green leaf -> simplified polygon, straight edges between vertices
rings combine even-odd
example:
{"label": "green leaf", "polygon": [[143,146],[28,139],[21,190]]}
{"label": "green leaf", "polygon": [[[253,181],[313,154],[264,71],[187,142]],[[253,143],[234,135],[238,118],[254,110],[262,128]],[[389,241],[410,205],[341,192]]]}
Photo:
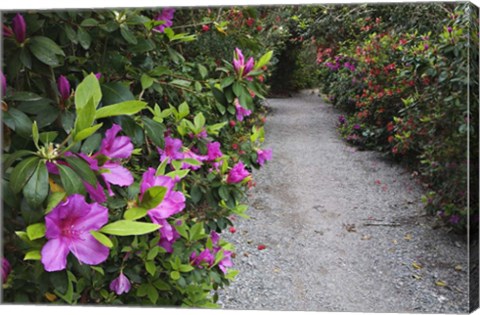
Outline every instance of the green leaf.
{"label": "green leaf", "polygon": [[158,299],[159,295],[156,289],[153,285],[149,284],[148,283],[147,295],[150,300],[152,304],[156,304]]}
{"label": "green leaf", "polygon": [[198,69],[200,74],[202,78],[202,79],[206,78],[207,74],[208,76],[208,71],[206,67],[200,64],[197,64]]}
{"label": "green leaf", "polygon": [[91,269],[96,271],[102,275],[104,275],[104,271],[102,267],[94,266],[90,266]]}
{"label": "green leaf", "polygon": [[133,101],[128,101],[116,104],[103,107],[97,110],[95,117],[97,119],[114,116],[125,115],[132,115],[137,113],[146,107],[147,103],[141,101],[131,100]]}
{"label": "green leaf", "polygon": [[176,280],[180,279],[180,273],[177,271],[172,271],[170,274],[171,279],[176,281]]}
{"label": "green leaf", "polygon": [[238,97],[240,97],[244,92],[244,87],[237,81],[235,82],[234,82],[232,87],[234,94]]}
{"label": "green leaf", "polygon": [[39,137],[38,126],[36,121],[34,121],[32,125],[32,136],[35,146],[39,149],[38,143],[39,141]]}
{"label": "green leaf", "polygon": [[259,69],[268,63],[272,57],[273,53],[273,50],[271,50],[264,54],[256,63],[254,67],[254,69]]}
{"label": "green leaf", "polygon": [[36,36],[31,38],[30,37],[29,48],[31,52],[37,59],[43,63],[53,67],[60,65],[60,62],[58,56],[65,56],[63,51],[54,41],[47,37],[41,36]]}
{"label": "green leaf", "polygon": [[191,199],[193,203],[197,204],[201,199],[203,195],[202,191],[200,189],[197,185],[192,185],[190,192]]}
{"label": "green leaf", "polygon": [[133,33],[130,30],[126,24],[121,24],[120,27],[120,32],[123,38],[129,43],[135,45],[137,44],[137,39]]}
{"label": "green leaf", "polygon": [[165,126],[162,124],[151,119],[147,117],[142,117],[142,121],[144,122],[144,126],[145,132],[150,139],[152,140],[155,145],[159,147],[163,147],[164,145],[164,136]]}
{"label": "green leaf", "polygon": [[167,191],[167,188],[162,186],[154,186],[146,190],[143,196],[142,202],[141,202],[140,206],[148,210],[152,209],[156,207],[162,202]]}
{"label": "green leaf", "polygon": [[109,224],[103,227],[100,231],[101,232],[112,235],[124,236],[137,235],[141,235],[149,233],[158,230],[161,226],[157,224],[140,222],[125,220],[120,220]]}
{"label": "green leaf", "polygon": [[181,103],[178,109],[179,117],[179,119],[181,119],[187,116],[190,112],[189,106],[187,102],[182,102],[184,103]]}
{"label": "green leaf", "polygon": [[43,132],[39,134],[39,138],[42,143],[44,144],[48,144],[53,142],[58,136],[58,132],[56,131],[49,131],[47,132]]}
{"label": "green leaf", "polygon": [[149,250],[149,251],[147,255],[147,260],[154,260],[157,255],[158,255],[160,251],[160,247],[158,246],[156,246]]}
{"label": "green leaf", "polygon": [[95,174],[92,170],[90,166],[83,158],[75,157],[64,157],[65,160],[69,165],[82,179],[82,180],[86,181],[93,186],[96,187],[97,183],[97,179]]}
{"label": "green leaf", "polygon": [[136,220],[145,217],[147,214],[148,210],[143,208],[137,208],[131,208],[126,210],[124,214],[124,219],[127,220]]}
{"label": "green leaf", "polygon": [[37,223],[35,224],[29,225],[26,229],[27,235],[29,239],[33,241],[34,240],[44,237],[45,235],[46,230],[45,223]]}
{"label": "green leaf", "polygon": [[142,89],[145,90],[152,86],[153,82],[154,84],[154,79],[146,74],[143,74],[141,77],[141,81]]}
{"label": "green leaf", "polygon": [[31,55],[29,51],[26,47],[23,47],[20,49],[19,58],[22,63],[26,68],[31,69],[32,67],[32,60]]}
{"label": "green leaf", "polygon": [[73,28],[71,26],[67,25],[64,26],[65,33],[68,39],[75,44],[78,42],[77,39],[77,35]]}
{"label": "green leaf", "polygon": [[152,276],[154,276],[156,271],[156,267],[154,262],[152,261],[146,261],[145,263],[145,267],[148,273]]}
{"label": "green leaf", "polygon": [[224,106],[228,106],[228,102],[223,92],[216,88],[212,88],[212,92],[215,98],[220,104]]}
{"label": "green leaf", "polygon": [[187,164],[195,166],[201,166],[203,163],[195,159],[191,158],[185,158],[187,159],[183,159],[182,161]]}
{"label": "green leaf", "polygon": [[170,82],[170,84],[182,87],[189,87],[191,85],[191,81],[184,80],[180,79],[175,79]]}
{"label": "green leaf", "polygon": [[93,134],[100,128],[103,126],[103,123],[99,123],[101,124],[97,124],[91,127],[86,128],[82,130],[75,134],[74,139],[74,141],[78,142],[83,140],[89,137]]}
{"label": "green leaf", "polygon": [[20,192],[27,182],[32,176],[36,170],[39,161],[39,157],[31,157],[24,160],[17,165],[12,172],[10,176],[10,186],[13,192],[16,193]]}
{"label": "green leaf", "polygon": [[98,149],[102,140],[102,135],[95,133],[89,137],[84,141],[82,146],[81,148],[81,152],[86,154],[90,154]]}
{"label": "green leaf", "polygon": [[161,279],[157,279],[153,284],[158,290],[165,291],[170,291],[171,289],[170,285],[166,282]]}
{"label": "green leaf", "polygon": [[179,267],[179,271],[182,272],[189,272],[195,269],[190,265],[182,265]]}
{"label": "green leaf", "polygon": [[[19,110],[15,108],[10,106],[7,112],[3,112],[3,122],[9,127],[14,130],[19,135],[25,138],[30,139],[32,130],[32,122],[26,114]],[[9,123],[9,121],[12,122],[13,123]]]}
{"label": "green leaf", "polygon": [[109,248],[113,248],[113,244],[109,237],[97,231],[93,230],[91,230],[90,233],[95,239],[105,246]]}
{"label": "green leaf", "polygon": [[[186,169],[182,170],[177,170],[170,172],[167,174],[165,175],[171,177],[173,179],[177,178],[181,179],[188,175],[188,174],[190,171],[189,169]],[[179,160],[178,162],[181,164],[181,163]]]}
{"label": "green leaf", "polygon": [[203,113],[199,112],[194,118],[194,123],[197,130],[198,131],[200,131],[203,127],[205,124],[205,116],[204,118]]}
{"label": "green leaf", "polygon": [[206,236],[203,223],[202,222],[198,222],[190,228],[189,234],[189,239],[190,241],[202,239],[202,238],[206,237]]}
{"label": "green leaf", "polygon": [[81,194],[85,194],[85,189],[80,176],[76,173],[69,167],[60,164],[56,164],[59,170],[62,185],[68,195],[77,193]]}
{"label": "green leaf", "polygon": [[220,196],[223,200],[228,201],[230,199],[230,195],[227,187],[225,186],[221,186],[218,191]]}
{"label": "green leaf", "polygon": [[55,207],[65,198],[66,194],[65,192],[54,192],[49,195],[47,199],[47,206],[45,210],[45,214],[47,214]]}
{"label": "green leaf", "polygon": [[26,101],[30,102],[42,100],[42,97],[32,92],[22,91],[15,91],[15,92],[10,98],[11,100],[20,101]]}
{"label": "green leaf", "polygon": [[36,207],[40,205],[46,198],[48,194],[49,189],[48,176],[48,171],[45,164],[45,160],[39,160],[38,164],[36,169],[28,181],[23,188],[23,193],[29,205]]}
{"label": "green leaf", "polygon": [[101,89],[103,96],[102,102],[104,106],[114,104],[120,103],[136,99],[128,87],[124,83],[119,82],[112,83],[102,84]]}
{"label": "green leaf", "polygon": [[75,103],[77,118],[76,116],[75,127],[76,134],[84,129],[91,127],[91,126],[95,119],[95,112],[98,105],[102,97],[102,94],[98,80],[93,73],[86,77],[78,86],[75,92]]}
{"label": "green leaf", "polygon": [[92,40],[92,39],[90,35],[86,30],[81,27],[79,27],[77,31],[77,37],[78,41],[82,47],[83,49],[88,50],[91,44]]}
{"label": "green leaf", "polygon": [[54,290],[54,293],[61,298],[66,302],[69,304],[72,304],[73,302],[73,295],[74,291],[73,288],[73,284],[72,282],[76,281],[76,279],[74,275],[69,271],[67,271],[68,286],[67,287],[65,294],[63,294],[57,290]]}
{"label": "green leaf", "polygon": [[80,25],[83,27],[93,27],[98,26],[98,21],[92,18],[88,18],[84,20],[83,20]]}
{"label": "green leaf", "polygon": [[83,79],[83,80],[78,86],[75,92],[75,104],[77,111],[84,108],[91,99],[93,99],[94,106],[97,107],[99,103],[102,98],[102,92],[98,80],[95,75],[91,73]]}
{"label": "green leaf", "polygon": [[25,150],[19,150],[9,154],[5,154],[3,155],[4,159],[3,164],[3,170],[4,172],[18,159],[24,156],[34,154],[34,152],[33,151]]}
{"label": "green leaf", "polygon": [[24,259],[22,260],[39,260],[41,259],[41,255],[40,250],[31,250],[26,253]]}
{"label": "green leaf", "polygon": [[227,77],[223,79],[220,84],[222,88],[228,87],[229,86],[234,82],[235,78],[233,77]]}

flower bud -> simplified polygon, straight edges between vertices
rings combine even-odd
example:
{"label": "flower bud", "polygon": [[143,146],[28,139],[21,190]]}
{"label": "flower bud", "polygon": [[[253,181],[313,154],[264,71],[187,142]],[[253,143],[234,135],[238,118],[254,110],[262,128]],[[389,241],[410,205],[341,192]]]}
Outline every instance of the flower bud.
{"label": "flower bud", "polygon": [[110,286],[110,290],[114,291],[117,295],[120,295],[124,293],[128,293],[131,289],[131,285],[129,279],[121,272],[119,276],[111,282]]}
{"label": "flower bud", "polygon": [[16,38],[17,42],[22,43],[25,41],[26,35],[26,23],[23,16],[21,14],[17,13],[17,14],[13,19],[12,24],[12,28]]}
{"label": "flower bud", "polygon": [[7,84],[6,82],[6,78],[3,73],[4,72],[0,72],[0,78],[1,88],[0,93],[2,98],[4,98],[6,94]]}
{"label": "flower bud", "polygon": [[68,80],[65,76],[61,75],[57,80],[57,87],[61,97],[62,101],[68,100],[70,96],[70,92],[71,88]]}
{"label": "flower bud", "polygon": [[10,264],[7,259],[3,258],[1,258],[2,264],[1,275],[2,279],[2,283],[6,283],[8,276],[11,271],[11,267]]}

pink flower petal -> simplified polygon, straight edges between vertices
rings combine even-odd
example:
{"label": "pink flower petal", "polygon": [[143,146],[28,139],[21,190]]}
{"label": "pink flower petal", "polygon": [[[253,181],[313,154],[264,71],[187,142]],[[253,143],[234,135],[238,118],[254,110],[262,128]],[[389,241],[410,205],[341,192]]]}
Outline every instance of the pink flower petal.
{"label": "pink flower petal", "polygon": [[109,171],[102,173],[102,176],[106,182],[116,185],[121,186],[128,186],[132,184],[134,180],[132,175],[129,170],[125,168],[119,164],[114,162],[106,162],[101,168]]}
{"label": "pink flower petal", "polygon": [[109,253],[109,249],[96,240],[89,232],[90,231],[85,231],[79,239],[75,239],[69,246],[70,251],[75,255],[80,262],[91,265],[96,265],[101,263],[105,261],[108,257]]}
{"label": "pink flower petal", "polygon": [[55,238],[48,241],[43,247],[41,253],[41,261],[46,271],[51,272],[65,269],[67,264],[67,258],[69,251],[68,246],[66,242],[60,238]]}

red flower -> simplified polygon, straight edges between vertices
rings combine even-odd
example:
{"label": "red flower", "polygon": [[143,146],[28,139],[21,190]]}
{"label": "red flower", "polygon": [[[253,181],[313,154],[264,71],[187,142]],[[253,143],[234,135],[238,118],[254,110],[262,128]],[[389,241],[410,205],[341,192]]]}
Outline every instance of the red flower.
{"label": "red flower", "polygon": [[202,27],[202,31],[205,32],[209,31],[210,29],[209,25],[203,25]]}
{"label": "red flower", "polygon": [[393,132],[394,126],[393,122],[389,122],[387,125],[387,131],[391,132],[392,130]]}
{"label": "red flower", "polygon": [[266,246],[262,244],[258,245],[257,249],[258,247],[258,250],[262,250],[266,249]]}
{"label": "red flower", "polygon": [[246,22],[246,23],[250,28],[255,22],[256,21],[252,18],[248,18]]}
{"label": "red flower", "polygon": [[233,120],[232,119],[229,123],[231,127],[234,127],[236,124],[237,123]]}
{"label": "red flower", "polygon": [[258,25],[256,29],[257,29],[258,32],[262,31],[263,27],[260,25]]}
{"label": "red flower", "polygon": [[232,234],[236,232],[235,226],[234,228],[233,226],[229,228],[229,230]]}

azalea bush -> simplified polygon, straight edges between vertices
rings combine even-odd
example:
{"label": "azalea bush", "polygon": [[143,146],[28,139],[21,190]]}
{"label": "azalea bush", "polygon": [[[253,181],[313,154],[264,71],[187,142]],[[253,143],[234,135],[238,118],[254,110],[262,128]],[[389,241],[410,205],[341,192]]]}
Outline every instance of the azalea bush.
{"label": "azalea bush", "polygon": [[4,51],[2,72],[3,148],[3,248],[2,267],[3,298],[6,303],[36,303],[170,305],[216,307],[216,289],[229,284],[235,277],[233,245],[222,239],[222,233],[233,226],[238,217],[247,217],[246,192],[255,185],[252,170],[259,168],[272,158],[271,150],[263,148],[265,113],[262,103],[266,90],[263,83],[273,51],[247,54],[239,43],[218,63],[195,50],[198,33],[185,31],[186,27],[175,28],[177,15],[182,23],[190,13],[196,19],[204,13],[165,8],[157,10],[114,10],[11,13],[5,15],[2,35]]}
{"label": "azalea bush", "polygon": [[[385,152],[393,158],[399,160],[418,173],[428,192],[423,198],[427,210],[459,230],[464,228],[470,219],[473,224],[478,224],[478,183],[478,175],[472,175],[468,183],[467,169],[478,169],[478,151],[466,152],[468,140],[478,143],[478,135],[471,120],[478,116],[478,70],[478,56],[478,14],[472,5],[464,4],[454,6],[446,5],[439,10],[432,10],[425,19],[409,26],[396,20],[396,11],[390,8],[364,6],[365,16],[359,16],[348,25],[348,40],[328,47],[325,43],[318,48],[317,62],[322,69],[321,74],[324,83],[322,89],[332,103],[347,114],[339,117],[338,126],[343,137],[348,141],[363,148],[374,149]],[[419,12],[406,10],[415,19]],[[471,198],[467,201],[467,191],[470,184]],[[358,7],[357,14],[363,11]],[[435,19],[442,21],[433,23]]]}

